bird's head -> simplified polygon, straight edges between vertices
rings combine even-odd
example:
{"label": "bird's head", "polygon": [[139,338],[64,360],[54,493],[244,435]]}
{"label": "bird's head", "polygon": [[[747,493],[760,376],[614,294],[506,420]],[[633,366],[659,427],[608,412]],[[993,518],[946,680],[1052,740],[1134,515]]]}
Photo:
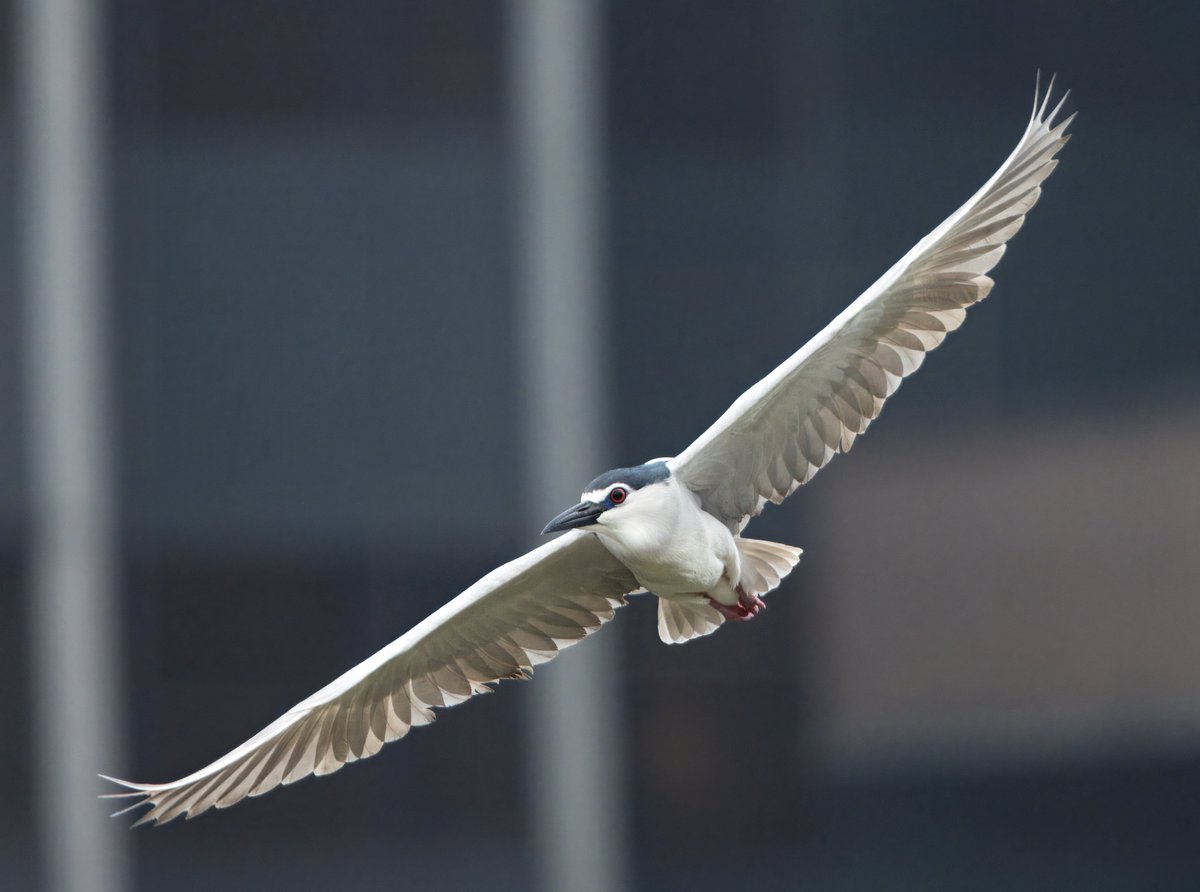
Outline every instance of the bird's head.
{"label": "bird's head", "polygon": [[543,530],[543,534],[576,528],[584,529],[609,522],[617,516],[636,513],[638,504],[648,503],[647,490],[669,480],[670,474],[666,459],[658,459],[630,468],[618,468],[604,473],[589,483],[582,494],[580,503],[554,517]]}

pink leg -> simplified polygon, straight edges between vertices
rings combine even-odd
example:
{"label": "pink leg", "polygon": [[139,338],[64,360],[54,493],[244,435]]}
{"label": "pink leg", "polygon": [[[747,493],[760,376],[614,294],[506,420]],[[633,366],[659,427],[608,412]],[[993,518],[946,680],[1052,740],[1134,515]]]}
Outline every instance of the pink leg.
{"label": "pink leg", "polygon": [[759,596],[749,593],[740,584],[735,588],[739,598],[739,605],[746,609],[751,616],[756,615],[766,607],[765,603]]}
{"label": "pink leg", "polygon": [[726,619],[732,621],[743,621],[751,619],[764,609],[766,605],[758,596],[749,593],[739,584],[736,589],[739,600],[736,605],[724,605],[707,594],[710,604]]}
{"label": "pink leg", "polygon": [[751,615],[748,610],[739,603],[731,606],[723,604],[706,594],[705,596],[709,599],[710,604],[727,620],[734,621],[742,621],[750,619]]}

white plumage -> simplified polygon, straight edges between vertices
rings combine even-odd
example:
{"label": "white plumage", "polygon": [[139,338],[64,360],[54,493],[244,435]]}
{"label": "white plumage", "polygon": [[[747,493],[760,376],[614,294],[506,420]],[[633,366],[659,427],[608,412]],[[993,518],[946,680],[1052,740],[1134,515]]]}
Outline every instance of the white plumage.
{"label": "white plumage", "polygon": [[695,442],[642,484],[614,478],[586,493],[581,505],[552,522],[552,528],[580,527],[493,571],[401,637],[296,706],[233,751],[192,775],[162,785],[116,781],[149,810],[136,823],[163,822],[227,806],[307,776],[331,773],[434,719],[434,708],[459,703],[504,678],[528,678],[533,667],[601,627],[640,585],[660,595],[659,632],[664,641],[681,642],[714,631],[736,612],[779,584],[801,556],[797,547],[741,539],[740,531],[767,501],[779,503],[839,453],[847,451],[899,385],[992,288],[989,273],[1041,194],[1040,185],[1054,168],[1071,119],[1054,124],[1063,103],[1048,111],[1052,81],[1012,154],[974,196],[920,242],[815,337],[745,393]]}
{"label": "white plumage", "polygon": [[632,576],[592,535],[574,531],[496,569],[392,643],[300,703],[236,749],[191,775],[167,784],[137,784],[106,777],[136,792],[112,795],[141,797],[153,807],[136,822],[166,822],[180,815],[193,816],[215,806],[221,808],[308,776],[330,774],[348,763],[377,753],[384,743],[403,737],[410,728],[434,721],[433,708],[458,704],[503,678],[529,678],[533,666],[546,661],[611,619],[615,608],[625,603],[624,595],[638,586]]}
{"label": "white plumage", "polygon": [[811,478],[837,453],[846,452],[881,410],[884,402],[946,336],[963,322],[967,307],[987,296],[994,282],[985,274],[995,266],[1041,194],[1040,185],[1058,165],[1054,157],[1069,138],[1064,132],[1075,115],[1053,125],[1067,95],[1047,114],[1053,80],[1044,98],[1035,97],[1034,112],[1024,134],[1006,161],[975,195],[923,239],[810,341],[736,400],[719,419],[671,463],[674,472],[699,496],[706,511],[741,526],[768,501],[778,503]]}

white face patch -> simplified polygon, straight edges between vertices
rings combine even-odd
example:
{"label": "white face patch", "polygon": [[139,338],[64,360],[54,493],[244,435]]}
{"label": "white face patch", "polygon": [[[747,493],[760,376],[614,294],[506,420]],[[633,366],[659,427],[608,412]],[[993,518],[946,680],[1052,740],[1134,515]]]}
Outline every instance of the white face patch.
{"label": "white face patch", "polygon": [[581,501],[586,501],[598,503],[605,501],[609,493],[613,488],[620,487],[625,489],[628,494],[634,492],[629,486],[623,483],[615,483],[603,488],[589,491],[581,494]]}

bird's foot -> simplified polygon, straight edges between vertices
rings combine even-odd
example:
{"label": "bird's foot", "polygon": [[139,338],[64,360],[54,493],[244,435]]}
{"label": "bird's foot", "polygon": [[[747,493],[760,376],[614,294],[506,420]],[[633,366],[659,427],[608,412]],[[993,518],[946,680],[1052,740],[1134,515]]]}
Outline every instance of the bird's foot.
{"label": "bird's foot", "polygon": [[736,589],[739,601],[732,605],[726,605],[707,595],[709,602],[726,620],[735,621],[745,621],[751,619],[765,608],[765,602],[757,596],[748,593],[739,585]]}
{"label": "bird's foot", "polygon": [[726,605],[714,599],[710,596],[706,595],[712,607],[718,611],[726,620],[733,621],[743,621],[751,618],[749,611],[740,604]]}
{"label": "bird's foot", "polygon": [[738,592],[738,605],[752,616],[757,616],[759,611],[766,610],[767,605],[767,601],[765,601],[756,594],[752,594],[742,587],[742,583],[738,583],[738,587],[733,590]]}
{"label": "bird's foot", "polygon": [[747,592],[740,583],[735,589],[739,599],[739,606],[746,610],[749,616],[753,616],[765,609],[766,605],[764,601],[758,595]]}

